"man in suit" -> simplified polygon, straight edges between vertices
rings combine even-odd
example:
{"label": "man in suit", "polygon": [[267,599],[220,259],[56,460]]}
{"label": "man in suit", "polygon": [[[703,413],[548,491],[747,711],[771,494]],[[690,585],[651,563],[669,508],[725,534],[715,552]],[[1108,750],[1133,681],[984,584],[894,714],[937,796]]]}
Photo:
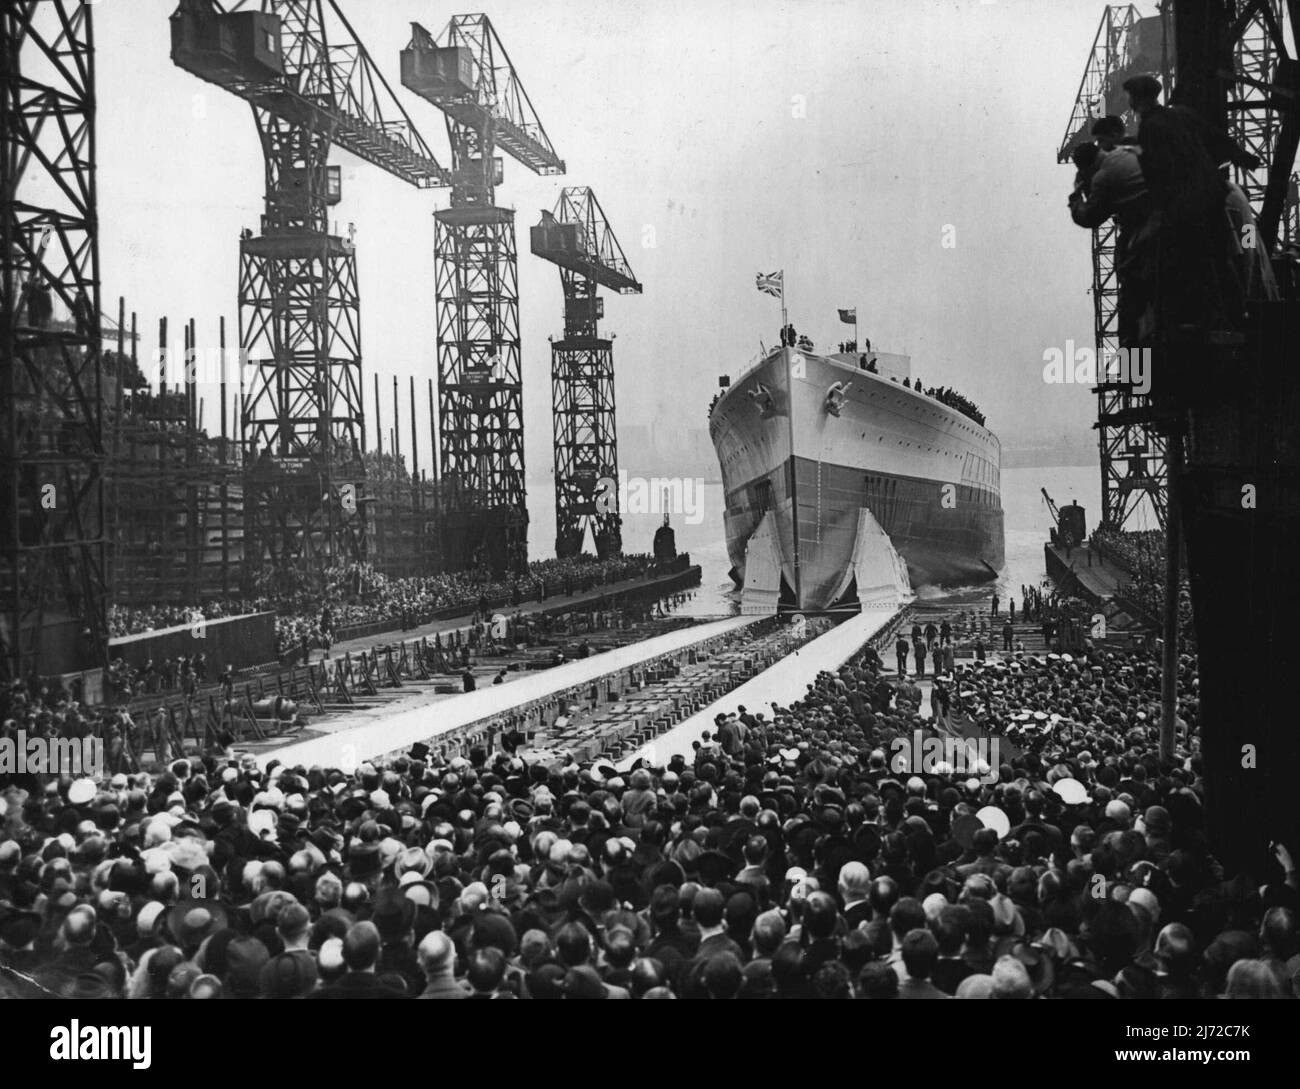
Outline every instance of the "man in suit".
{"label": "man in suit", "polygon": [[376,972],[382,946],[379,931],[372,922],[357,922],[349,929],[343,940],[343,957],[346,970],[337,981],[310,994],[310,999],[396,999],[406,997],[403,992],[382,981]]}
{"label": "man in suit", "polygon": [[872,910],[869,897],[871,879],[868,867],[860,861],[850,861],[841,868],[838,880],[839,893],[843,905],[842,912],[847,927],[851,930],[856,929],[859,925],[870,921],[872,917]]}

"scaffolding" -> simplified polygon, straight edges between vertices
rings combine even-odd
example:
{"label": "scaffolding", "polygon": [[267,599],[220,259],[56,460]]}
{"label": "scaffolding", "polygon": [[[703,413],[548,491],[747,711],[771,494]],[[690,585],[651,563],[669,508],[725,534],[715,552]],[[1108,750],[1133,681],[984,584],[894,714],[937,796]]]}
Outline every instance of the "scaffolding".
{"label": "scaffolding", "polygon": [[[1092,291],[1094,307],[1094,340],[1099,381],[1094,391],[1098,399],[1097,423],[1101,476],[1101,524],[1122,530],[1141,510],[1149,512],[1161,528],[1167,523],[1167,478],[1166,439],[1150,422],[1149,399],[1127,382],[1107,381],[1108,361],[1117,357],[1120,347],[1118,323],[1119,284],[1115,265],[1116,225],[1112,219],[1092,231]],[[1127,106],[1123,83],[1136,74],[1155,74],[1168,86],[1170,39],[1163,15],[1143,19],[1132,4],[1105,8],[1058,155],[1058,162],[1069,163],[1076,147],[1091,139],[1091,124],[1107,113],[1123,117],[1130,128],[1136,124]]]}
{"label": "scaffolding", "polygon": [[453,159],[451,207],[435,213],[437,357],[442,481],[450,507],[440,521],[441,551],[458,570],[484,564],[498,571],[526,566],[528,512],[526,506],[515,212],[494,205],[495,189],[503,177],[498,148],[540,175],[562,174],[566,166],[555,151],[487,15],[455,15],[437,40],[421,25],[412,23],[412,38],[401,54],[402,84],[443,111]]}
{"label": "scaffolding", "polygon": [[170,372],[183,380],[168,384],[168,319],[159,321],[158,359],[160,372],[157,390],[142,374],[136,350],[127,357],[119,347],[115,366],[106,376],[106,405],[111,443],[105,478],[110,499],[109,568],[113,605],[191,604],[214,599],[228,599],[238,590],[243,554],[243,515],[242,460],[237,442],[226,434],[235,412],[226,413],[227,390],[224,375],[220,387],[221,407],[218,435],[210,436],[202,425],[203,408],[188,370],[196,352],[194,320],[184,325],[185,363]]}
{"label": "scaffolding", "polygon": [[542,222],[531,230],[531,251],[558,266],[564,295],[564,336],[552,342],[552,396],[555,458],[556,554],[563,559],[581,554],[588,535],[601,560],[622,553],[621,513],[610,497],[618,474],[615,391],[612,339],[599,335],[599,322],[603,315],[603,300],[596,289],[602,286],[623,294],[638,294],[642,291],[593,191],[587,187],[566,187],[552,213],[543,212]]}
{"label": "scaffolding", "polygon": [[106,664],[106,605],[100,324],[95,145],[95,67],[92,7],[77,0],[48,0],[40,3],[6,4],[0,9],[0,237],[0,360],[0,505],[6,513],[0,548],[0,678],[70,672]]}

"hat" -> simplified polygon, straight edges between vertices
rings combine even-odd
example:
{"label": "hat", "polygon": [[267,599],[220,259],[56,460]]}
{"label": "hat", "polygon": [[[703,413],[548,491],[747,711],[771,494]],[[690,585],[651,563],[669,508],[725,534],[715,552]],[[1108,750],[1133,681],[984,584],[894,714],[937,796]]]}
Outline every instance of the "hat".
{"label": "hat", "polygon": [[431,859],[425,851],[417,847],[410,847],[398,855],[394,863],[394,875],[400,879],[405,873],[413,871],[422,876],[427,876],[431,868]]}
{"label": "hat", "polygon": [[512,956],[516,950],[517,938],[515,930],[508,917],[494,912],[483,912],[475,919],[473,935],[475,949],[490,946],[497,948],[507,957]]}
{"label": "hat", "polygon": [[997,832],[999,841],[1006,837],[1010,830],[1010,822],[1006,813],[1001,809],[995,806],[985,806],[975,814],[984,827],[992,829]]}
{"label": "hat", "polygon": [[97,793],[94,781],[88,778],[81,778],[74,781],[69,787],[67,796],[70,803],[74,805],[84,805],[92,801]]}
{"label": "hat", "polygon": [[1052,789],[1062,800],[1067,805],[1081,805],[1086,803],[1088,799],[1088,793],[1085,787],[1078,780],[1071,778],[1059,778],[1053,784]]}
{"label": "hat", "polygon": [[34,941],[40,932],[41,920],[38,914],[30,912],[7,911],[0,919],[0,939],[13,948],[21,948]]}
{"label": "hat", "polygon": [[233,994],[242,997],[252,997],[259,990],[261,970],[269,960],[268,950],[261,941],[250,937],[237,937],[226,946],[227,969],[225,979],[226,988]]}
{"label": "hat", "polygon": [[372,913],[371,920],[385,940],[398,937],[411,928],[415,915],[415,904],[398,888],[386,887],[377,894]]}
{"label": "hat", "polygon": [[[182,900],[171,909],[168,916],[168,928],[183,949],[199,946],[205,938],[228,927],[228,918],[225,910],[217,901],[205,900]],[[145,915],[142,908],[141,919]]]}
{"label": "hat", "polygon": [[1157,98],[1163,90],[1161,82],[1153,76],[1145,74],[1132,77],[1124,82],[1122,86],[1123,90],[1133,95],[1144,98]]}
{"label": "hat", "polygon": [[1171,828],[1171,817],[1169,811],[1162,806],[1154,805],[1147,808],[1143,818],[1143,823],[1148,831],[1161,834],[1167,834]]}
{"label": "hat", "polygon": [[365,877],[379,872],[383,866],[379,844],[375,842],[363,842],[355,839],[349,847],[347,869],[348,875],[352,877]]}
{"label": "hat", "polygon": [[316,966],[313,958],[300,952],[287,952],[274,957],[264,965],[260,974],[260,988],[263,995],[269,998],[294,998],[308,993],[314,988],[318,978]]}

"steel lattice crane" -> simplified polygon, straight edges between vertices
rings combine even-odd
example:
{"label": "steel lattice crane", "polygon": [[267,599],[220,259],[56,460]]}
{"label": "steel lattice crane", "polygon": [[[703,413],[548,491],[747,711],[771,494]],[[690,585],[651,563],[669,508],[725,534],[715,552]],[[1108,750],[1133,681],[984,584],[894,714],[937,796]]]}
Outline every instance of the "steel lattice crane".
{"label": "steel lattice crane", "polygon": [[[1293,172],[1300,130],[1283,124],[1289,101],[1293,103],[1300,67],[1285,39],[1288,23],[1294,36],[1297,7],[1293,0],[1289,8],[1282,0],[1245,0],[1237,5],[1237,15],[1228,32],[1232,42],[1234,65],[1228,96],[1228,133],[1242,149],[1260,160],[1257,168],[1235,167],[1236,181],[1248,197],[1256,216],[1260,242],[1272,252],[1282,245],[1300,240],[1297,230],[1297,177]],[[1281,170],[1273,170],[1273,163],[1283,164]]]}
{"label": "steel lattice crane", "polygon": [[542,213],[542,222],[531,229],[531,252],[559,266],[565,302],[563,339],[552,342],[552,377],[556,511],[556,555],[562,558],[580,555],[589,529],[597,555],[602,558],[621,554],[621,515],[609,495],[618,473],[612,340],[599,337],[598,322],[603,316],[603,301],[596,291],[600,285],[625,294],[641,294],[641,289],[594,193],[587,187],[564,188],[554,211]]}
{"label": "steel lattice crane", "polygon": [[[1243,150],[1259,159],[1259,167],[1233,166],[1235,178],[1256,212],[1260,243],[1270,250],[1297,240],[1297,178],[1292,172],[1297,138],[1283,127],[1285,95],[1292,94],[1297,65],[1287,48],[1285,28],[1292,20],[1283,0],[1246,0],[1238,5],[1230,36],[1234,69],[1222,73],[1229,86],[1228,133]],[[1057,160],[1067,163],[1076,145],[1089,139],[1091,122],[1107,113],[1122,116],[1131,132],[1136,129],[1121,85],[1134,74],[1155,74],[1169,92],[1175,67],[1172,16],[1167,6],[1156,16],[1142,18],[1133,4],[1106,7]],[[1166,525],[1167,441],[1150,422],[1147,397],[1132,392],[1128,385],[1102,382],[1097,385],[1099,446],[1101,458],[1103,523],[1121,529],[1147,498],[1162,529]],[[1117,349],[1117,281],[1114,263],[1116,227],[1112,220],[1093,231],[1093,285],[1096,349],[1099,362]],[[1280,171],[1272,168],[1278,161],[1287,164]]]}
{"label": "steel lattice crane", "polygon": [[329,233],[327,213],[340,199],[340,170],[327,162],[333,144],[419,188],[446,186],[451,182],[333,0],[268,0],[226,11],[213,0],[183,0],[171,21],[173,63],[249,102],[265,155],[265,208],[259,233],[240,239],[240,350],[256,372],[241,411],[247,473],[245,484],[245,567],[252,576],[269,560],[273,572],[299,563],[315,569],[334,560],[360,560],[366,553],[363,452],[365,444],[359,293],[353,240]]}
{"label": "steel lattice crane", "polygon": [[443,111],[453,157],[451,207],[435,213],[436,308],[441,472],[446,495],[441,523],[443,562],[453,570],[484,564],[497,571],[526,564],[527,530],[515,225],[514,211],[494,206],[495,188],[503,178],[498,148],[540,175],[562,174],[566,166],[556,153],[487,15],[455,15],[436,39],[421,25],[412,23],[412,38],[401,56],[402,84]]}
{"label": "steel lattice crane", "polygon": [[[1097,396],[1102,508],[1100,523],[1120,530],[1146,502],[1163,529],[1167,514],[1166,439],[1150,422],[1147,396],[1135,392],[1129,383],[1106,381],[1102,364],[1118,351],[1118,281],[1115,266],[1116,225],[1112,219],[1092,231],[1094,333],[1098,375]],[[1155,74],[1168,87],[1168,60],[1172,38],[1166,35],[1161,16],[1141,18],[1133,5],[1108,6],[1104,11],[1057,160],[1068,164],[1075,147],[1089,140],[1092,121],[1108,114],[1122,116],[1131,132],[1135,125],[1121,84],[1136,74]]]}
{"label": "steel lattice crane", "polygon": [[101,359],[95,152],[95,76],[92,7],[77,0],[34,0],[0,5],[0,225],[2,259],[0,357],[0,506],[5,512],[0,551],[0,679],[68,673],[106,665],[106,606]]}

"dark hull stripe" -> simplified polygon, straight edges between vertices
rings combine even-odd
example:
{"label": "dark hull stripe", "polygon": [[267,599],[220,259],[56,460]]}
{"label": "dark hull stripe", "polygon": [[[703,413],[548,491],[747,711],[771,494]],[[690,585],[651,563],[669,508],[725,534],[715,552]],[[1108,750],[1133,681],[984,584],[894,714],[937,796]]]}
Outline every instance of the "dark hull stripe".
{"label": "dark hull stripe", "polygon": [[767,509],[783,509],[789,501],[797,534],[789,543],[791,553],[797,547],[801,608],[825,608],[833,602],[823,599],[840,584],[853,556],[859,507],[869,508],[906,563],[913,585],[942,585],[991,579],[1004,562],[1003,514],[997,493],[990,489],[865,471],[859,467],[822,464],[803,458],[791,458],[767,473],[726,494],[726,519],[728,553],[736,570],[743,570],[745,545]]}

